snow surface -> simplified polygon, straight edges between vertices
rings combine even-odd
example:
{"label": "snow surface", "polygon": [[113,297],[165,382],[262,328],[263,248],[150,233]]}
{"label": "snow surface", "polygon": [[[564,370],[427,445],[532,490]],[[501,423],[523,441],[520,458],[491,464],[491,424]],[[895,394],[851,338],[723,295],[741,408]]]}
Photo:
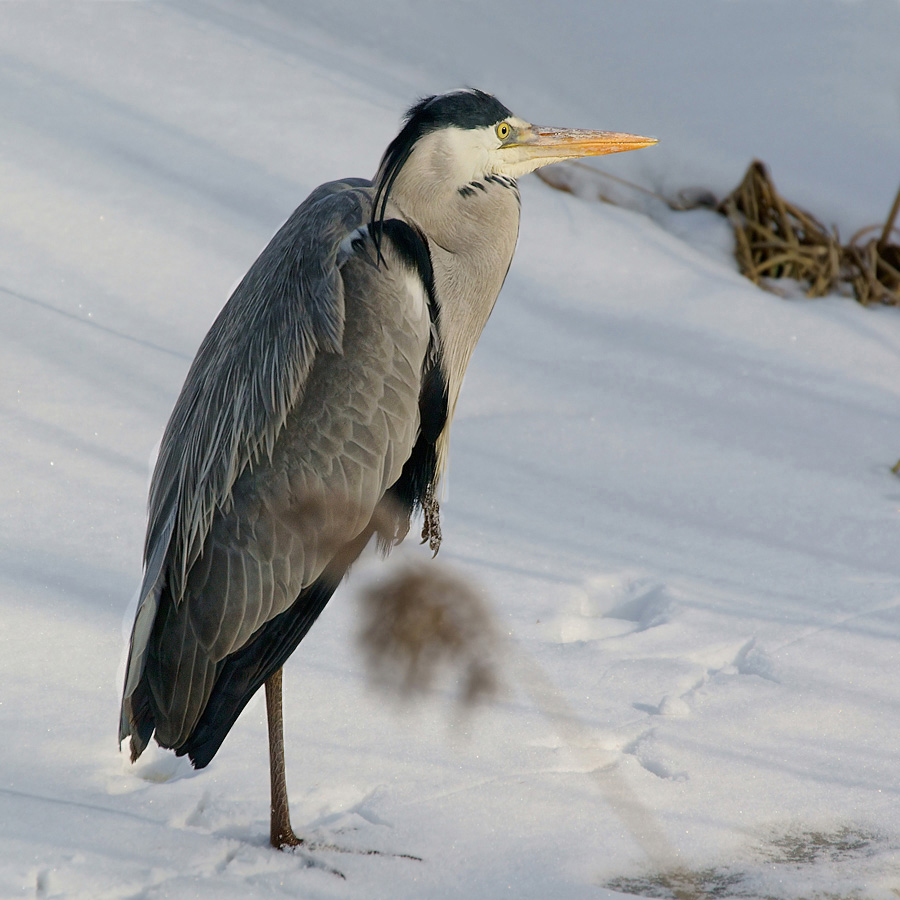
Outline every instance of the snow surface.
{"label": "snow surface", "polygon": [[[314,852],[347,878],[269,848],[264,704],[254,699],[210,767],[199,774],[159,750],[132,767],[115,742],[123,644],[140,563],[148,462],[198,343],[237,280],[293,207],[322,180],[372,173],[406,106],[420,95],[469,83],[489,90],[532,122],[655,133],[659,147],[604,160],[602,168],[664,192],[702,185],[721,195],[738,183],[751,157],[765,159],[783,193],[848,234],[885,217],[900,176],[900,8],[896,0],[697,0],[689,3],[339,1],[328,4],[212,0],[200,3],[0,3],[0,472],[0,898],[604,898],[621,891],[663,895],[661,873],[682,869],[682,896],[895,898],[900,892],[900,552],[900,483],[889,469],[900,454],[900,319],[896,310],[864,309],[844,298],[787,301],[756,289],[734,271],[726,227],[710,213],[674,214],[661,220],[556,192],[532,177],[522,180],[523,220],[517,258],[468,374],[454,429],[442,561],[481,586],[509,640],[503,662],[506,691],[495,705],[463,715],[452,705],[453,685],[411,710],[370,687],[356,643],[358,587],[385,570],[375,558],[361,563],[286,668],[286,740],[294,825],[315,841],[384,854]],[[409,545],[386,565],[425,554]]]}

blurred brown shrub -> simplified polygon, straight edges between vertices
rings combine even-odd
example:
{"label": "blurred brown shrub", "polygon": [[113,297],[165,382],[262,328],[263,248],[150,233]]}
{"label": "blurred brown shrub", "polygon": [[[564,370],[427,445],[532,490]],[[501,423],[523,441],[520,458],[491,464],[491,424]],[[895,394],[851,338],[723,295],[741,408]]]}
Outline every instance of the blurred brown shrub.
{"label": "blurred brown shrub", "polygon": [[437,563],[408,565],[393,576],[361,593],[362,621],[359,642],[373,680],[381,685],[394,688],[405,697],[430,691],[441,672],[456,673],[460,683],[459,700],[466,705],[493,698],[498,688],[499,635],[487,605],[470,583]]}

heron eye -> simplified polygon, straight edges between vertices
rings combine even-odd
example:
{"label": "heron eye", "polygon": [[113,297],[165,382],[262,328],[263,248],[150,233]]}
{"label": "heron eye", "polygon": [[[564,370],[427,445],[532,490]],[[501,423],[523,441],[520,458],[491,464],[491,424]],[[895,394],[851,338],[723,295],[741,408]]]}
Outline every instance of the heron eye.
{"label": "heron eye", "polygon": [[496,131],[497,137],[501,140],[506,140],[509,136],[511,132],[511,126],[506,122],[502,122],[496,127]]}

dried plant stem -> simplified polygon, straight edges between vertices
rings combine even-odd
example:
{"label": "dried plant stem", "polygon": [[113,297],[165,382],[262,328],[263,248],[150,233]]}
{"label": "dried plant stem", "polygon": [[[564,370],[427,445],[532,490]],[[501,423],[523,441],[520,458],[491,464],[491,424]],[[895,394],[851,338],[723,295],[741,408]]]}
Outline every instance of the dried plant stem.
{"label": "dried plant stem", "polygon": [[900,188],[898,191],[889,214],[879,241],[879,246],[883,246],[887,244],[895,222],[900,211]]}
{"label": "dried plant stem", "polygon": [[866,228],[857,233],[847,245],[841,245],[836,230],[829,231],[808,212],[784,200],[778,193],[763,162],[753,161],[742,182],[720,205],[719,209],[729,220],[735,233],[735,256],[741,272],[759,286],[768,287],[765,279],[788,277],[807,283],[807,297],[818,297],[837,291],[844,285],[851,290],[862,305],[874,302],[900,306],[900,247],[888,242],[900,209],[899,191],[879,239],[861,243],[863,236],[876,229]]}

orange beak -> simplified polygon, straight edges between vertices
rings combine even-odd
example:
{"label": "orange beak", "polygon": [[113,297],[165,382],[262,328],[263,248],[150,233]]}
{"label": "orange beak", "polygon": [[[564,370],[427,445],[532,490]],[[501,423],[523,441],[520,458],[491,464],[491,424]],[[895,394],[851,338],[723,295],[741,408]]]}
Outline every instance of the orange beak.
{"label": "orange beak", "polygon": [[603,155],[648,147],[657,143],[657,139],[632,134],[578,129],[563,129],[532,125],[530,131],[522,135],[517,143],[525,149],[529,158],[555,160]]}

